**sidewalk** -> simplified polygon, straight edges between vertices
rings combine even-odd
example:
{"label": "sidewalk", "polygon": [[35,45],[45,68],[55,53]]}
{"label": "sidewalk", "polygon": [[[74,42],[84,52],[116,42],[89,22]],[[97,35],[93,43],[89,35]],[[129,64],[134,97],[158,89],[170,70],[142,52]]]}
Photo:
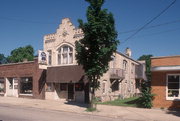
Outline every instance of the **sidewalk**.
{"label": "sidewalk", "polygon": [[57,100],[59,101],[52,100],[48,100],[28,99],[24,98],[6,97],[0,97],[0,104],[5,104],[16,105],[20,106],[38,108],[48,110],[64,111],[69,112],[77,113],[82,114],[95,115],[108,117],[119,118],[126,120],[139,121],[180,121],[180,112],[176,112],[157,109],[144,109],[140,108],[124,107],[116,106],[98,105],[97,107],[98,111],[94,112],[86,112],[86,105],[84,104],[73,103],[69,103],[64,100]]}

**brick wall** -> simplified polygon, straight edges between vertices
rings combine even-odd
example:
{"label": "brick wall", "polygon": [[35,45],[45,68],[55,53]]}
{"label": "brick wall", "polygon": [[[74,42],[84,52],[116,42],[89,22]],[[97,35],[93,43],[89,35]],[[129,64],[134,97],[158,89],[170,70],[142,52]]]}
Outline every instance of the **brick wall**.
{"label": "brick wall", "polygon": [[[44,90],[45,79],[46,71],[41,69],[39,69],[39,66],[36,58],[35,60],[31,62],[21,63],[14,64],[0,65],[0,77],[7,78],[9,77],[18,78],[19,80],[18,84],[19,83],[20,83],[20,78],[23,77],[32,77],[33,79],[33,96],[29,98],[33,98],[44,99],[45,97],[45,88]],[[26,96],[18,96],[21,97],[28,97]],[[20,88],[18,85],[18,90],[20,90]]]}
{"label": "brick wall", "polygon": [[160,72],[152,72],[152,80],[151,84],[152,88],[152,93],[156,95],[155,96],[153,102],[153,107],[155,107],[162,108],[160,107],[169,108],[180,108],[180,101],[176,101],[166,100],[166,75],[169,74],[173,74],[178,73],[179,75],[180,71],[171,71],[173,72],[167,71],[162,71]]}
{"label": "brick wall", "polygon": [[151,60],[151,65],[152,67],[161,66],[173,66],[180,65],[180,56],[170,56],[172,57],[167,57],[153,58]]}

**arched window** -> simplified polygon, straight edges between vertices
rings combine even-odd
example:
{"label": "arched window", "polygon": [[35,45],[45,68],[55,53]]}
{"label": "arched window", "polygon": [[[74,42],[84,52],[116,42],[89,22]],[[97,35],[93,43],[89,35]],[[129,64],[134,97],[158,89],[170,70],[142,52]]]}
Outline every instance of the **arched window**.
{"label": "arched window", "polygon": [[58,50],[58,65],[65,64],[72,64],[73,62],[73,48],[67,45],[65,45],[61,46]]}

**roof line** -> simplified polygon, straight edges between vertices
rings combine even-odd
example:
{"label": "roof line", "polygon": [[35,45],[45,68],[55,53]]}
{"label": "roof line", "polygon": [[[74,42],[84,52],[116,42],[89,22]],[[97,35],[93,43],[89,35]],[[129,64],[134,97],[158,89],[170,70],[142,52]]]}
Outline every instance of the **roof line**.
{"label": "roof line", "polygon": [[37,61],[38,57],[34,57],[34,60],[32,61],[21,62],[13,63],[1,64],[0,65],[1,66],[16,65],[23,64],[34,63],[36,59]]}
{"label": "roof line", "polygon": [[133,61],[139,64],[141,64],[139,62],[133,59],[122,53],[118,51],[115,52]]}
{"label": "roof line", "polygon": [[34,63],[36,61],[30,61],[26,62],[23,62],[13,63],[1,64],[0,66],[4,66],[15,65],[23,64]]}
{"label": "roof line", "polygon": [[151,59],[163,58],[167,58],[176,57],[180,57],[180,55],[174,55],[172,56],[163,56],[151,57]]}

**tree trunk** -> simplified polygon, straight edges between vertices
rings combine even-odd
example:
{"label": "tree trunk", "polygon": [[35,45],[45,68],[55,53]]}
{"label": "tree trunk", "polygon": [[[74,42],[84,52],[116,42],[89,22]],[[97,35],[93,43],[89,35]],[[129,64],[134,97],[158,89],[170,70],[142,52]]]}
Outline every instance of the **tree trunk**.
{"label": "tree trunk", "polygon": [[96,108],[96,106],[94,102],[95,95],[94,90],[93,88],[91,94],[90,107],[88,108]]}
{"label": "tree trunk", "polygon": [[[94,107],[96,110],[96,104],[94,103],[95,99],[95,76],[94,76],[89,86],[90,86],[91,97],[90,102],[89,108],[93,109]],[[91,86],[92,84],[92,88]]]}

